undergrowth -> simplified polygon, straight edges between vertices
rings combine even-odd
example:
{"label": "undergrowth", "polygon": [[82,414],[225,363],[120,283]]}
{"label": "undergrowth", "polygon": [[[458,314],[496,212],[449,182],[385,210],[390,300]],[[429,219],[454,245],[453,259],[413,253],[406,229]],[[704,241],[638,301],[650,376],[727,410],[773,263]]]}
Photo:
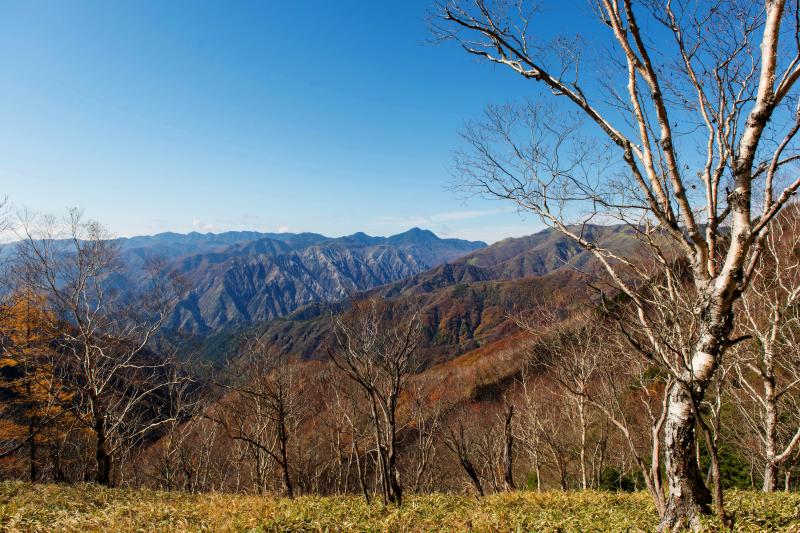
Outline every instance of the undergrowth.
{"label": "undergrowth", "polygon": [[[518,492],[493,495],[480,499],[471,496],[449,494],[409,495],[401,508],[374,503],[368,506],[357,496],[318,497],[304,496],[291,500],[269,496],[230,494],[194,494],[127,489],[108,489],[89,484],[68,486],[2,482],[0,486],[0,528],[4,531],[118,531],[123,532],[156,531],[250,531],[254,532],[301,531],[515,531],[652,531],[658,523],[654,508],[646,493],[574,492]],[[736,516],[736,531],[800,531],[800,494],[729,491],[726,505]],[[709,530],[722,530],[712,517],[704,523]]]}

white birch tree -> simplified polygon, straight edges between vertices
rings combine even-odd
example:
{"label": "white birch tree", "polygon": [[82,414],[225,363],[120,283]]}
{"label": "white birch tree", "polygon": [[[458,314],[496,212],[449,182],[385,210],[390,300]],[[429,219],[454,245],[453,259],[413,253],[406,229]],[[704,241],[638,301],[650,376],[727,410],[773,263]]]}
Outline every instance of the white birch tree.
{"label": "white birch tree", "polygon": [[[672,530],[686,523],[699,529],[699,515],[708,512],[709,496],[693,453],[696,439],[695,408],[701,401],[731,340],[736,301],[746,291],[773,219],[800,187],[800,178],[789,178],[786,187],[777,188],[777,179],[797,157],[796,134],[800,128],[795,87],[800,71],[797,7],[785,0],[696,2],[688,0],[598,0],[591,4],[605,40],[588,47],[580,38],[559,38],[546,43],[538,7],[527,0],[452,0],[436,3],[431,23],[438,38],[457,41],[467,53],[521,75],[540,89],[526,108],[491,107],[486,121],[468,128],[457,166],[464,184],[488,196],[506,199],[535,214],[593,253],[606,272],[608,282],[633,302],[648,349],[674,376],[664,433],[668,499],[659,528]],[[654,332],[657,325],[636,287],[651,276],[632,262],[593,241],[583,222],[621,220],[648,241],[649,254],[656,263],[684,262],[692,291],[693,333],[684,345],[671,345]]]}

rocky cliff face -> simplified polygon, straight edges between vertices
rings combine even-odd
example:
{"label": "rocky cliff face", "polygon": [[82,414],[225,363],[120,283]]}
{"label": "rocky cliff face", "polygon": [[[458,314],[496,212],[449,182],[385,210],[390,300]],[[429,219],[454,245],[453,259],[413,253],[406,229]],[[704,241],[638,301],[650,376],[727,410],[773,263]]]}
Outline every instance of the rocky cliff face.
{"label": "rocky cliff face", "polygon": [[[109,287],[133,298],[147,283],[149,273],[156,267],[161,276],[178,274],[190,289],[166,324],[169,328],[187,333],[208,333],[221,328],[263,321],[287,315],[301,307],[313,303],[330,303],[340,301],[352,294],[402,280],[459,258],[469,253],[486,247],[486,243],[452,239],[442,239],[429,231],[416,228],[390,237],[373,237],[360,232],[345,237],[331,238],[315,233],[283,233],[229,232],[217,234],[183,234],[171,233],[115,239],[120,255],[121,269],[105,280]],[[0,259],[14,258],[16,244],[0,244]]]}
{"label": "rocky cliff face", "polygon": [[201,333],[228,326],[266,320],[286,315],[306,304],[317,302],[333,302],[345,299],[351,294],[401,280],[458,258],[477,249],[485,247],[485,243],[439,238],[430,231],[415,229],[389,238],[368,236],[362,233],[331,239],[314,234],[284,235],[239,234],[227,237],[223,235],[198,242],[187,242],[187,236],[177,236],[173,246],[166,237],[122,243],[124,255],[132,266],[141,263],[147,258],[157,256],[168,259],[164,270],[180,274],[192,290],[179,304],[169,323],[171,328],[197,333]]}
{"label": "rocky cliff face", "polygon": [[[562,319],[585,305],[594,305],[597,294],[587,286],[587,275],[591,279],[600,267],[594,257],[554,230],[547,230],[530,236],[504,240],[420,273],[378,286],[365,293],[390,299],[401,313],[411,309],[418,313],[423,323],[423,336],[420,342],[420,353],[426,367],[519,333],[511,317],[522,312],[534,312],[541,306]],[[348,302],[332,305],[319,300],[279,319],[245,328],[219,329],[207,345],[200,348],[201,357],[221,360],[236,354],[240,338],[260,334],[288,354],[308,359],[326,357],[321,345],[330,340],[330,314],[345,310]],[[583,229],[599,244],[623,256],[635,258],[641,244],[626,226],[589,226]]]}

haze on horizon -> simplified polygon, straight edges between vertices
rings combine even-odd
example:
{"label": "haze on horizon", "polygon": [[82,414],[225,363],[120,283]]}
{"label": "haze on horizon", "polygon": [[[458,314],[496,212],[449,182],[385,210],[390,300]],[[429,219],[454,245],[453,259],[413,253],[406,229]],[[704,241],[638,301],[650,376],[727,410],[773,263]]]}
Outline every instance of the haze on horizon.
{"label": "haze on horizon", "polygon": [[[285,3],[275,6],[251,2],[178,4],[81,2],[77,4],[0,2],[0,119],[0,195],[7,195],[15,207],[56,214],[77,206],[121,237],[172,231],[220,232],[234,230],[313,232],[336,236],[362,231],[372,235],[392,235],[418,225],[439,235],[491,242],[538,231],[538,221],[521,218],[513,208],[477,198],[466,198],[450,190],[451,151],[459,145],[458,130],[488,104],[525,98],[528,85],[511,75],[498,75],[476,67],[454,47],[433,45],[425,20],[428,0],[376,5],[367,9],[357,1],[335,3]],[[558,27],[567,5],[546,14]]]}

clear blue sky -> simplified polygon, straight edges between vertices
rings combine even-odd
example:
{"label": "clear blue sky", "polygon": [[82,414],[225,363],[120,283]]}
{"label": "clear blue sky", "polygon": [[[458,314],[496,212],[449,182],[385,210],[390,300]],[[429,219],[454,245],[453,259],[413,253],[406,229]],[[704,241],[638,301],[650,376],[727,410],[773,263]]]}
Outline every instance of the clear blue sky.
{"label": "clear blue sky", "polygon": [[[530,83],[466,56],[454,44],[432,45],[424,20],[430,1],[357,1],[227,2],[151,1],[45,2],[0,2],[0,196],[8,195],[14,205],[54,214],[76,205],[120,235],[240,229],[310,231],[339,235],[360,231],[386,236],[418,225],[444,235],[487,240],[532,233],[540,227],[534,219],[522,219],[504,203],[462,198],[447,189],[452,150],[458,146],[458,130],[487,104],[515,101],[530,93]],[[547,13],[552,25],[561,25],[560,13]]]}

